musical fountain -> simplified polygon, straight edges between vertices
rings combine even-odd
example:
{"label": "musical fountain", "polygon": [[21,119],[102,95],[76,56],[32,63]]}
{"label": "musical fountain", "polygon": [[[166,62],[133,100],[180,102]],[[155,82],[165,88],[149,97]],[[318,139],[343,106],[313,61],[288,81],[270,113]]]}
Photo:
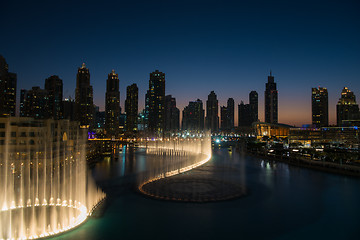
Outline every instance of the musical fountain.
{"label": "musical fountain", "polygon": [[1,194],[0,201],[0,239],[32,239],[50,236],[66,231],[77,226],[86,220],[96,206],[104,199],[105,195],[101,190],[96,187],[95,183],[87,172],[86,157],[86,130],[80,128],[74,123],[67,120],[36,120],[24,118],[8,118],[1,123],[6,133],[0,145],[0,190]]}

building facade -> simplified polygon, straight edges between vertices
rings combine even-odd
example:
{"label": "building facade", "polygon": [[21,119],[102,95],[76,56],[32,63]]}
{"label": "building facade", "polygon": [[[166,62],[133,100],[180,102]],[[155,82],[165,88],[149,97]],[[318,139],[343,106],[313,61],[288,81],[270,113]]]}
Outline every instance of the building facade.
{"label": "building facade", "polygon": [[93,89],[90,83],[90,75],[89,70],[83,62],[82,67],[78,68],[76,85],[75,94],[75,100],[77,109],[76,111],[77,115],[77,119],[82,127],[90,127],[93,121],[93,114],[94,110],[93,101]]}
{"label": "building facade", "polygon": [[62,102],[63,98],[63,82],[58,76],[54,75],[52,76],[51,76],[45,80],[45,89],[48,93],[49,107],[49,113],[50,117],[56,120],[64,118],[63,117],[63,106]]}
{"label": "building facade", "polygon": [[147,98],[149,107],[148,108],[148,129],[152,132],[158,135],[162,134],[164,130],[164,117],[165,95],[165,73],[160,72],[156,70],[150,74],[149,85],[149,90],[147,93]]}
{"label": "building facade", "polygon": [[218,102],[217,97],[214,91],[210,91],[212,92],[208,95],[208,99],[206,103],[206,129],[208,129],[212,131],[213,132],[215,132],[219,130],[219,125]]}
{"label": "building facade", "polygon": [[180,112],[178,108],[176,106],[176,99],[171,96],[172,95],[168,95],[166,96],[165,97],[165,119],[164,117],[165,123],[165,131],[175,131],[179,130],[180,126]]}
{"label": "building facade", "polygon": [[24,101],[20,103],[23,106],[20,113],[20,116],[33,118],[38,119],[46,119],[51,118],[51,112],[49,106],[49,98],[48,91],[37,86],[33,87],[31,88],[33,89],[28,90],[24,90],[20,93],[25,96],[21,97]]}
{"label": "building facade", "polygon": [[328,93],[326,88],[319,87],[317,88],[312,88],[312,124],[317,127],[324,127],[329,125],[328,108]]}
{"label": "building facade", "polygon": [[120,99],[119,82],[118,73],[117,75],[113,69],[112,72],[108,74],[106,91],[105,102],[105,123],[106,135],[110,137],[114,137],[118,135],[119,133],[119,127],[120,105]]}
{"label": "building facade", "polygon": [[135,83],[127,87],[127,94],[125,103],[126,121],[125,125],[126,131],[131,132],[136,132],[138,129],[138,88],[136,84]]}
{"label": "building facade", "polygon": [[16,97],[17,79],[17,75],[8,71],[8,65],[6,62],[4,57],[0,55],[0,117],[2,117],[15,116],[16,108]]}
{"label": "building facade", "polygon": [[268,82],[266,83],[265,98],[265,122],[270,123],[278,123],[278,93],[276,83],[274,82],[274,78],[270,70],[270,74],[268,77]]}
{"label": "building facade", "polygon": [[197,99],[196,101],[189,102],[189,105],[185,107],[183,111],[182,122],[182,130],[193,130],[200,131],[204,130],[204,118],[205,112],[203,108],[203,104],[201,100]]}
{"label": "building facade", "polygon": [[356,105],[356,99],[355,94],[346,87],[342,90],[341,96],[338,102],[336,107],[337,113],[337,125],[339,126],[343,126],[343,121],[348,120],[357,120],[359,113],[359,107],[357,103]]}

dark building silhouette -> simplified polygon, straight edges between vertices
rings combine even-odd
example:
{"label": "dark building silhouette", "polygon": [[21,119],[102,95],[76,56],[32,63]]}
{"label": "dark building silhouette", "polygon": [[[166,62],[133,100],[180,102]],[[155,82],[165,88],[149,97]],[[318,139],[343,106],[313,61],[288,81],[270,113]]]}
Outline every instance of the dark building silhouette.
{"label": "dark building silhouette", "polygon": [[182,124],[182,130],[200,130],[198,131],[204,130],[204,120],[205,112],[203,108],[203,104],[201,100],[197,99],[196,101],[190,102],[189,101],[189,105],[185,107],[183,111]]}
{"label": "dark building silhouette", "polygon": [[20,117],[25,117],[25,100],[27,92],[27,90],[23,89],[21,89],[20,92],[20,106],[19,110],[20,114],[19,113]]}
{"label": "dark building silhouette", "polygon": [[176,99],[171,96],[172,95],[169,95],[165,96],[165,116],[164,121],[165,119],[165,131],[175,131],[179,130],[180,126],[180,122],[179,124],[180,118],[180,112],[178,108],[176,106]]}
{"label": "dark building silhouette", "polygon": [[155,72],[150,73],[149,87],[149,91],[147,92],[147,96],[149,104],[148,125],[149,130],[159,135],[163,133],[164,127],[164,116],[165,94],[165,73],[160,72],[156,69]]}
{"label": "dark building silhouette", "polygon": [[77,115],[77,119],[80,123],[81,126],[88,127],[93,123],[93,113],[94,109],[93,104],[93,89],[91,85],[90,84],[90,76],[89,69],[85,67],[87,66],[83,62],[82,67],[78,68],[77,79],[75,93],[75,100],[77,109],[76,111]]}
{"label": "dark building silhouette", "polygon": [[112,71],[109,75],[108,73],[105,101],[105,123],[106,135],[111,137],[113,136],[117,136],[119,133],[119,127],[120,105],[120,101],[119,82],[118,73],[117,75],[113,69]]}
{"label": "dark building silhouette", "polygon": [[134,132],[138,130],[138,103],[138,88],[136,84],[131,85],[127,87],[127,92],[125,104],[126,119],[126,123],[125,125],[126,131]]}
{"label": "dark building silhouette", "polygon": [[341,93],[341,97],[339,100],[337,104],[337,125],[339,126],[343,126],[343,121],[346,120],[357,120],[359,113],[359,107],[357,103],[356,105],[356,98],[353,92],[351,91],[346,87],[345,86]]}
{"label": "dark building silhouette", "polygon": [[69,98],[64,100],[63,99],[62,105],[63,103],[63,117],[64,119],[68,119],[72,121],[75,121],[77,119],[77,115],[76,113],[77,107],[76,103],[74,99]]}
{"label": "dark building silhouette", "polygon": [[276,84],[274,81],[274,77],[270,70],[270,76],[268,76],[268,82],[266,83],[265,98],[265,122],[270,123],[278,123],[278,93],[277,89]]}
{"label": "dark building silhouette", "polygon": [[312,88],[312,124],[317,127],[324,127],[329,125],[328,114],[328,93],[326,88],[318,87],[320,88]]}
{"label": "dark building silhouette", "polygon": [[63,106],[62,102],[63,96],[63,82],[58,76],[54,75],[45,80],[45,91],[46,89],[48,93],[49,103],[49,116],[54,119],[56,120],[64,118],[63,117]]}
{"label": "dark building silhouette", "polygon": [[212,131],[213,132],[215,132],[219,130],[219,121],[218,106],[218,102],[217,97],[214,91],[210,91],[212,92],[208,95],[208,99],[206,103],[206,129],[208,129]]}
{"label": "dark building silhouette", "polygon": [[51,117],[50,113],[49,102],[49,96],[47,91],[37,86],[31,88],[31,90],[27,90],[26,92],[23,91],[24,95],[23,110],[21,114],[25,117],[30,117],[38,119],[47,119]]}
{"label": "dark building silhouette", "polygon": [[222,131],[231,131],[234,127],[234,100],[233,98],[229,98],[227,102],[227,106],[226,107],[224,106],[220,108],[221,122],[221,127]]}
{"label": "dark building silhouette", "polygon": [[249,94],[250,113],[250,115],[252,124],[253,122],[258,122],[258,93],[255,91],[251,91]]}
{"label": "dark building silhouette", "polygon": [[8,71],[8,65],[6,62],[4,57],[0,55],[0,117],[15,116],[16,108],[16,95],[17,79],[17,75]]}
{"label": "dark building silhouette", "polygon": [[251,126],[252,122],[251,113],[251,105],[249,104],[244,104],[244,103],[242,100],[241,102],[238,106],[238,126],[241,127],[247,127]]}
{"label": "dark building silhouette", "polygon": [[238,126],[241,127],[249,127],[251,126],[253,122],[257,122],[258,120],[258,95],[256,91],[251,91],[249,94],[249,104],[244,104],[243,100],[238,106]]}

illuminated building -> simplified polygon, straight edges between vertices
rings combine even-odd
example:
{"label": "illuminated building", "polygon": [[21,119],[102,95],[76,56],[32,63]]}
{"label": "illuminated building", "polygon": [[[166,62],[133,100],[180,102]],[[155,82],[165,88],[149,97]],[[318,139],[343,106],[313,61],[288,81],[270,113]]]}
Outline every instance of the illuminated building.
{"label": "illuminated building", "polygon": [[165,123],[165,131],[175,131],[179,130],[180,126],[180,122],[179,124],[180,118],[180,112],[178,108],[176,106],[176,99],[171,96],[172,95],[167,95],[165,98],[165,119],[164,117]]}
{"label": "illuminated building", "polygon": [[148,123],[148,127],[150,131],[159,135],[163,133],[164,127],[164,116],[165,94],[165,73],[160,72],[156,69],[155,72],[150,73],[149,86],[149,90],[147,93],[147,97],[149,104]]}
{"label": "illuminated building", "polygon": [[108,75],[106,88],[105,107],[105,123],[106,135],[110,137],[115,137],[118,135],[119,131],[119,127],[120,105],[120,101],[119,82],[118,73],[117,75],[113,69],[112,72]]}
{"label": "illuminated building", "polygon": [[17,79],[17,75],[8,71],[8,65],[3,57],[0,54],[0,117],[15,116],[16,106],[16,93]]}
{"label": "illuminated building", "polygon": [[254,129],[255,128],[257,139],[260,139],[264,137],[271,138],[278,138],[276,139],[283,138],[287,138],[289,135],[289,131],[292,126],[284,124],[275,124],[260,122],[257,122],[253,123],[253,125]]}
{"label": "illuminated building", "polygon": [[270,70],[270,76],[268,76],[268,82],[266,83],[265,98],[265,122],[270,123],[277,123],[278,121],[278,93],[277,89],[276,84],[274,81],[274,77]]}
{"label": "illuminated building", "polygon": [[63,82],[58,76],[54,75],[45,80],[45,91],[46,89],[48,93],[49,105],[49,116],[56,120],[63,118],[63,106],[62,102],[63,94]]}
{"label": "illuminated building", "polygon": [[27,92],[27,90],[23,89],[21,89],[20,92],[20,107],[19,111],[20,113],[20,117],[25,117],[25,100]]}
{"label": "illuminated building", "polygon": [[47,119],[51,117],[50,113],[49,104],[49,96],[47,91],[37,86],[33,87],[32,88],[32,89],[25,91],[21,92],[24,94],[23,108],[21,114],[21,115],[25,117],[29,117],[37,119]]}
{"label": "illuminated building", "polygon": [[328,126],[329,122],[328,117],[328,93],[326,88],[318,87],[320,88],[312,88],[312,124],[317,127],[323,127]]}
{"label": "illuminated building", "polygon": [[357,120],[356,118],[358,117],[359,113],[359,107],[357,103],[356,105],[356,98],[353,92],[348,89],[348,88],[344,87],[341,94],[341,98],[339,100],[337,104],[337,125],[339,126],[343,126],[343,121],[348,120]]}
{"label": "illuminated building", "polygon": [[127,131],[134,132],[138,130],[137,120],[138,116],[138,88],[136,84],[135,83],[127,87],[127,92],[125,104],[126,120],[125,124],[126,130]]}
{"label": "illuminated building", "polygon": [[234,127],[234,100],[233,98],[229,98],[227,101],[227,105],[226,107],[224,106],[220,108],[221,122],[221,130],[224,131],[231,131]]}
{"label": "illuminated building", "polygon": [[190,102],[189,101],[189,105],[185,107],[183,111],[182,124],[182,130],[200,130],[200,131],[204,129],[204,112],[202,100],[198,99],[196,101]]}
{"label": "illuminated building", "polygon": [[206,129],[208,129],[212,131],[213,132],[215,132],[219,130],[219,125],[218,106],[218,102],[217,97],[214,91],[210,91],[212,92],[208,95],[208,99],[206,103]]}
{"label": "illuminated building", "polygon": [[90,76],[89,69],[85,67],[87,66],[83,62],[82,67],[78,68],[77,79],[76,83],[75,96],[76,107],[78,108],[76,111],[77,115],[77,119],[82,127],[88,127],[92,124],[93,118],[93,113],[94,109],[93,104],[93,89],[91,85],[90,84]]}

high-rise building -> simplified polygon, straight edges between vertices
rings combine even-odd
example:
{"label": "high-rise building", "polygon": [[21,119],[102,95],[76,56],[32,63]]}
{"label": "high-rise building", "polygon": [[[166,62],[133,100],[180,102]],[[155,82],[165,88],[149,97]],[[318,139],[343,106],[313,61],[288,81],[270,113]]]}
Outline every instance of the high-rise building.
{"label": "high-rise building", "polygon": [[91,85],[90,84],[90,76],[89,69],[85,67],[87,66],[83,62],[82,67],[78,68],[76,87],[75,94],[75,99],[76,105],[78,109],[76,110],[77,114],[77,119],[80,123],[81,126],[86,127],[90,127],[93,121],[93,113],[94,109],[93,104],[93,89]]}
{"label": "high-rise building", "polygon": [[25,114],[25,103],[27,91],[28,90],[22,89],[20,91],[20,110],[19,108],[20,113],[20,117],[23,117],[27,116]]}
{"label": "high-rise building", "polygon": [[126,125],[125,123],[126,131],[130,132],[134,132],[138,130],[138,126],[137,122],[138,118],[138,88],[136,84],[135,83],[127,87],[127,92],[125,104],[126,120]]}
{"label": "high-rise building", "polygon": [[356,105],[356,98],[353,92],[351,91],[346,87],[345,86],[341,93],[341,97],[339,100],[337,104],[337,125],[342,127],[344,119],[345,120],[355,120],[359,114],[359,107],[357,103]]}
{"label": "high-rise building", "polygon": [[148,96],[149,105],[148,126],[149,130],[159,135],[163,133],[164,127],[164,116],[165,94],[165,73],[160,72],[156,69],[155,72],[150,73],[149,87]]}
{"label": "high-rise building", "polygon": [[117,75],[113,69],[112,72],[108,74],[105,101],[105,123],[106,135],[111,136],[109,137],[116,136],[119,134],[119,127],[120,105],[120,101],[119,82],[118,73]]}
{"label": "high-rise building", "polygon": [[49,103],[49,116],[56,120],[64,118],[63,117],[63,106],[62,102],[63,94],[63,82],[58,76],[54,75],[52,76],[51,76],[45,80],[45,91],[46,89],[48,93]]}
{"label": "high-rise building", "polygon": [[270,123],[278,123],[278,93],[277,89],[276,84],[274,81],[274,77],[270,70],[270,76],[268,76],[268,82],[266,83],[265,98],[265,122]]}
{"label": "high-rise building", "polygon": [[258,120],[258,95],[256,91],[251,91],[249,94],[249,104],[244,104],[243,100],[238,106],[238,126],[241,127],[249,127],[251,126],[253,122],[257,122]]}
{"label": "high-rise building", "polygon": [[312,88],[312,124],[316,126],[317,127],[323,127],[328,126],[329,122],[328,117],[328,93],[326,88],[318,87],[320,88]]}
{"label": "high-rise building", "polygon": [[169,95],[165,96],[165,116],[164,121],[165,119],[165,131],[175,131],[179,130],[180,126],[180,122],[179,124],[180,118],[180,112],[178,108],[176,106],[176,99],[171,96],[172,95]]}
{"label": "high-rise building", "polygon": [[51,117],[49,107],[49,99],[48,92],[44,89],[39,88],[41,87],[36,86],[25,92],[23,90],[24,95],[23,110],[21,113],[24,117],[31,117],[37,119],[47,119]]}
{"label": "high-rise building", "polygon": [[201,100],[197,99],[196,101],[190,102],[189,101],[189,105],[185,107],[183,111],[182,124],[182,130],[198,130],[200,131],[204,129],[204,118],[205,112],[203,108],[203,104]]}
{"label": "high-rise building", "polygon": [[224,131],[228,129],[228,121],[229,123],[228,114],[228,110],[226,106],[221,106],[220,109],[220,122],[221,130]]}
{"label": "high-rise building", "polygon": [[77,117],[76,110],[77,112],[77,105],[74,99],[71,99],[70,97],[65,99],[64,99],[62,103],[63,105],[63,117],[64,119],[68,119],[72,121],[75,121]]}
{"label": "high-rise building", "polygon": [[234,100],[233,98],[229,98],[227,102],[227,106],[226,107],[224,106],[220,108],[221,124],[221,130],[224,131],[231,131],[234,127]]}
{"label": "high-rise building", "polygon": [[206,115],[206,128],[212,131],[213,132],[215,132],[219,130],[219,125],[218,106],[218,102],[217,97],[214,91],[210,91],[212,92],[208,95],[208,99],[206,103],[206,110],[207,108]]}
{"label": "high-rise building", "polygon": [[255,91],[251,91],[249,94],[250,113],[251,123],[259,121],[258,120],[258,93]]}
{"label": "high-rise building", "polygon": [[0,55],[0,117],[15,116],[16,106],[16,93],[17,79],[17,75],[8,71],[8,65],[6,62],[4,57]]}
{"label": "high-rise building", "polygon": [[238,126],[241,127],[247,127],[251,126],[252,122],[251,115],[251,104],[244,104],[244,103],[242,100],[241,102],[238,106]]}

